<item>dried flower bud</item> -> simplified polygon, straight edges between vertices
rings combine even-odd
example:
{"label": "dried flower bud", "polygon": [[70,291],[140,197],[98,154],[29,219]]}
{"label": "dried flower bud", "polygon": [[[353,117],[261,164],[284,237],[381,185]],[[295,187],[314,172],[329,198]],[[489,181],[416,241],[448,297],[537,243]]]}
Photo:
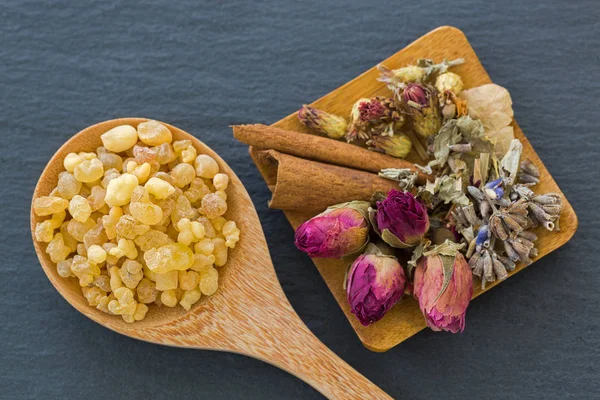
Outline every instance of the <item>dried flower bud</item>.
{"label": "dried flower bud", "polygon": [[417,104],[420,108],[429,106],[429,98],[431,97],[431,93],[423,86],[419,84],[410,84],[404,89],[402,97],[407,104],[411,102]]}
{"label": "dried flower bud", "polygon": [[514,237],[520,232],[529,227],[530,222],[528,218],[528,213],[527,209],[528,203],[523,198],[505,207],[503,207],[493,213],[489,220],[489,228],[492,234],[497,238],[503,241]]}
{"label": "dried flower bud", "polygon": [[458,74],[451,72],[447,72],[439,75],[436,79],[435,86],[437,90],[441,93],[448,91],[452,91],[455,95],[462,91],[463,87],[463,82],[461,78]]}
{"label": "dried flower bud", "polygon": [[397,248],[405,248],[412,247],[418,244],[429,228],[429,220],[425,206],[420,202],[409,192],[402,192],[392,188],[385,199],[376,203],[376,210],[370,208],[369,217],[375,230],[387,244]]}
{"label": "dried flower bud", "polygon": [[401,126],[404,121],[404,117],[400,112],[400,104],[392,98],[378,96],[366,101],[362,100],[358,102],[358,116],[362,121],[379,122],[395,122],[397,127]]}
{"label": "dried flower bud", "polygon": [[510,260],[515,262],[520,261],[527,265],[531,263],[532,261],[530,257],[537,255],[537,249],[535,249],[533,241],[538,238],[533,233],[533,237],[528,237],[529,232],[521,232],[514,238],[510,238],[503,242],[504,248],[507,255]]}
{"label": "dried flower bud", "polygon": [[490,245],[491,234],[487,225],[482,225],[478,230],[476,238],[475,237],[476,249],[477,251],[481,251],[484,248],[488,248]]}
{"label": "dried flower bud", "polygon": [[518,178],[520,183],[527,184],[539,184],[540,173],[539,169],[528,159],[526,159],[521,162],[520,167]]}
{"label": "dried flower bud", "polygon": [[360,251],[367,245],[369,226],[367,219],[367,210],[370,203],[361,201],[340,204],[330,207],[324,212],[314,217],[300,226],[295,232],[295,244],[298,249],[307,253],[310,257],[329,258],[340,258]]}
{"label": "dried flower bud", "polygon": [[430,59],[421,59],[417,60],[416,65],[403,67],[395,70],[391,70],[381,64],[377,66],[380,73],[379,81],[384,82],[389,89],[398,94],[405,88],[407,84],[414,83],[420,83],[426,80],[433,74],[444,74],[451,67],[464,63],[464,59],[461,58],[451,61],[444,60],[440,63],[436,64]]}
{"label": "dried flower bud", "polygon": [[298,112],[298,118],[303,124],[312,129],[314,129],[334,139],[340,139],[346,134],[347,124],[346,120],[342,117],[322,111],[310,106],[304,105]]}
{"label": "dried flower bud", "polygon": [[401,113],[400,103],[392,98],[378,96],[371,99],[363,98],[359,99],[353,106],[351,112],[351,121],[345,138],[350,142],[357,139],[369,140],[374,135],[392,136],[395,130],[399,129],[405,122],[405,118]]}
{"label": "dried flower bud", "polygon": [[485,189],[484,189],[489,198],[493,200],[501,199],[504,195],[504,191],[502,187],[503,183],[502,178],[497,179],[489,182],[485,185]]}
{"label": "dried flower bud", "polygon": [[486,282],[493,282],[497,280],[505,280],[508,276],[508,271],[514,270],[515,264],[513,261],[506,257],[499,256],[494,249],[485,248],[485,249],[477,251],[469,260],[469,265],[474,275],[481,278],[481,290],[485,289]]}
{"label": "dried flower bud", "polygon": [[384,115],[386,110],[382,103],[378,101],[372,100],[367,102],[361,102],[358,108],[359,112],[359,116],[362,121],[366,121],[375,120],[381,119]]}
{"label": "dried flower bud", "polygon": [[425,252],[423,256],[418,260],[416,269],[414,273],[414,294],[418,301],[420,309],[425,317],[428,326],[433,330],[438,331],[442,330],[454,333],[463,332],[465,325],[465,314],[473,293],[472,273],[468,263],[459,251],[459,245],[447,241],[433,250]]}
{"label": "dried flower bud", "polygon": [[395,305],[403,295],[406,284],[406,278],[403,268],[395,257],[384,254],[378,247],[371,243],[367,247],[365,253],[357,258],[350,268],[347,279],[346,288],[348,301],[352,312],[362,324],[366,326],[381,319],[391,307]]}
{"label": "dried flower bud", "polygon": [[413,83],[406,86],[402,94],[402,98],[411,113],[414,129],[418,134],[426,138],[433,135],[437,134],[442,125],[442,116],[437,97],[431,89],[421,85]]}
{"label": "dried flower bud", "polygon": [[562,199],[560,195],[556,193],[546,193],[548,194],[534,196],[532,200],[528,202],[529,214],[532,219],[537,225],[541,225],[550,231],[557,229],[558,225],[558,221],[562,207]]}
{"label": "dried flower bud", "polygon": [[456,103],[451,102],[450,103],[446,103],[442,108],[442,112],[443,120],[445,121],[451,119],[453,119],[458,116],[457,112],[457,108],[455,104]]}
{"label": "dried flower bud", "polygon": [[399,158],[405,158],[410,152],[412,148],[412,142],[406,135],[400,134],[396,134],[392,136],[375,135],[366,143],[370,149],[390,155]]}
{"label": "dried flower bud", "polygon": [[362,98],[355,102],[351,110],[350,116],[351,122],[348,128],[348,133],[346,134],[346,138],[349,143],[357,139],[369,139],[370,137],[369,121],[366,121],[361,118],[361,113],[360,109],[364,103],[369,103],[370,99],[366,98]]}
{"label": "dried flower bud", "polygon": [[379,81],[385,83],[389,89],[395,92],[403,88],[407,84],[415,82],[421,82],[426,77],[427,73],[423,68],[416,66],[411,66],[403,67],[398,69],[392,70],[380,64],[377,67],[380,73]]}

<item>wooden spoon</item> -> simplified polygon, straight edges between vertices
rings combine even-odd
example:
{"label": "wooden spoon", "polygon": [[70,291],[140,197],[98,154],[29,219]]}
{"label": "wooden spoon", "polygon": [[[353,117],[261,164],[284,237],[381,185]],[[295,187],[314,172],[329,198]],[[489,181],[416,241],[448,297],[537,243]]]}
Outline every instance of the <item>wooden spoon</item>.
{"label": "wooden spoon", "polygon": [[[144,320],[128,325],[121,317],[106,314],[88,305],[76,280],[61,278],[45,250],[46,245],[34,240],[35,249],[43,269],[54,286],[69,303],[86,316],[112,330],[130,337],[158,344],[199,349],[226,351],[247,355],[265,361],[298,377],[330,399],[391,399],[388,395],[338,357],[313,335],[294,311],[283,292],[275,273],[261,225],[252,201],[240,180],[229,166],[211,149],[193,136],[173,126],[166,124],[172,132],[174,140],[190,139],[198,152],[210,155],[219,163],[220,169],[230,177],[227,219],[235,220],[242,233],[240,243],[230,252],[228,264],[220,270],[219,290],[212,296],[202,298],[188,313],[180,307],[173,308],[152,306]],[[147,119],[137,118],[125,118],[103,122],[84,129],[65,143],[52,158],[44,170],[35,189],[33,198],[49,194],[56,185],[66,155],[72,152],[93,151],[101,145],[100,135],[118,125],[128,124],[135,127]],[[35,215],[31,209],[31,228],[33,236],[35,224],[43,219]]]}

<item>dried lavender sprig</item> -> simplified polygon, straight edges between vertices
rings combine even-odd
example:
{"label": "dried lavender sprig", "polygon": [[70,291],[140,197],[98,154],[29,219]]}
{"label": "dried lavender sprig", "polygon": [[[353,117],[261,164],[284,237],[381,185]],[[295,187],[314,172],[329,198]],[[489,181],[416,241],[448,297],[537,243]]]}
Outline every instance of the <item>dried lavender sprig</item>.
{"label": "dried lavender sprig", "polygon": [[540,176],[540,172],[536,165],[528,159],[526,159],[521,162],[520,166],[521,170],[522,171],[528,174],[539,178]]}
{"label": "dried lavender sprig", "polygon": [[539,178],[538,178],[534,176],[523,173],[520,173],[519,176],[519,182],[526,184],[530,184],[534,185],[539,183]]}
{"label": "dried lavender sprig", "polygon": [[529,222],[527,218],[528,214],[527,209],[528,204],[526,200],[521,199],[506,207],[502,207],[501,209],[494,212],[489,221],[491,231],[494,236],[503,241],[514,237],[529,226]]}
{"label": "dried lavender sprig", "polygon": [[477,216],[473,204],[470,204],[466,206],[461,206],[455,207],[451,214],[459,227],[463,227],[476,226],[481,222]]}
{"label": "dried lavender sprig", "polygon": [[518,239],[508,239],[503,242],[504,248],[508,256],[511,260],[515,262],[520,261],[526,264],[530,264],[532,261],[529,257],[533,244],[529,241],[517,238]]}
{"label": "dried lavender sprig", "polygon": [[485,287],[487,282],[493,282],[497,280],[505,280],[508,276],[508,272],[514,270],[515,266],[514,262],[508,258],[497,253],[492,247],[475,253],[470,259],[469,264],[474,275],[480,277],[482,291]]}
{"label": "dried lavender sprig", "polygon": [[545,193],[547,194],[534,196],[528,203],[531,218],[536,223],[543,226],[550,231],[557,229],[556,225],[560,216],[560,213],[562,209],[562,198],[560,194],[556,193]]}

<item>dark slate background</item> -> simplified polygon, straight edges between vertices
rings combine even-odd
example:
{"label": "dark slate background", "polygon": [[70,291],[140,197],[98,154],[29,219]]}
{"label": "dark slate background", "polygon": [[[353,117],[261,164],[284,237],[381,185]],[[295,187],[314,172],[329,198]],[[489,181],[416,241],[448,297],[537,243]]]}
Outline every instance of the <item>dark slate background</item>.
{"label": "dark slate background", "polygon": [[[600,68],[600,4],[596,1],[481,1],[461,0],[398,2],[244,1],[130,2],[100,1],[5,1],[0,1],[0,142],[1,210],[0,399],[209,399],[322,398],[317,392],[299,380],[264,363],[237,355],[162,347],[129,339],[99,326],[70,307],[51,286],[38,264],[31,242],[28,221],[30,199],[37,177],[55,150],[74,133],[97,122],[118,117],[141,116],[164,120],[196,135],[220,153],[242,178],[258,209],[280,281],[291,302],[306,324],[326,345],[395,398],[585,399],[599,395],[600,328],[598,187]],[[291,229],[281,212],[266,209],[269,192],[249,159],[246,146],[233,141],[228,125],[253,122],[270,123],[343,84],[438,25],[455,25],[465,32],[494,81],[511,90],[517,120],[580,217],[580,229],[569,244],[474,301],[468,311],[466,332],[455,336],[424,331],[383,355],[363,348],[309,259],[294,249]]]}

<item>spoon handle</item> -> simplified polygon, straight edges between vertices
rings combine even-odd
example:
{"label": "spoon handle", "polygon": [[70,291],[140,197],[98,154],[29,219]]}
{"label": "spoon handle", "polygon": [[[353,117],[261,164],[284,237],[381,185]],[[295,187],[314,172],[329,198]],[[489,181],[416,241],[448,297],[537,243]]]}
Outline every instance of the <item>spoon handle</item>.
{"label": "spoon handle", "polygon": [[[279,286],[272,269],[252,279],[248,278],[230,281],[230,286],[225,286],[221,296],[215,296],[203,304],[203,309],[188,313],[185,317],[168,324],[142,329],[133,329],[125,334],[151,342],[169,345],[202,349],[228,351],[246,355],[262,360],[284,370],[306,382],[329,399],[350,400],[392,399],[386,393],[354,369],[323,344],[307,327],[293,309]],[[225,295],[228,289],[230,296]]]}
{"label": "spoon handle", "polygon": [[[245,309],[245,318],[236,318],[221,328],[229,333],[225,335],[229,342],[222,349],[252,356],[284,370],[304,381],[328,398],[341,400],[358,399],[391,399],[391,397],[344,361],[322,343],[301,320],[285,297],[282,290],[278,288],[270,291],[263,291],[262,294],[271,293],[262,298],[259,305]],[[223,318],[230,316],[234,313],[226,313]],[[261,294],[251,298],[259,299]]]}
{"label": "spoon handle", "polygon": [[273,344],[277,351],[260,358],[294,375],[310,385],[329,399],[393,399],[389,395],[358,372],[323,344],[299,319],[293,326],[281,327],[286,331],[278,336]]}

